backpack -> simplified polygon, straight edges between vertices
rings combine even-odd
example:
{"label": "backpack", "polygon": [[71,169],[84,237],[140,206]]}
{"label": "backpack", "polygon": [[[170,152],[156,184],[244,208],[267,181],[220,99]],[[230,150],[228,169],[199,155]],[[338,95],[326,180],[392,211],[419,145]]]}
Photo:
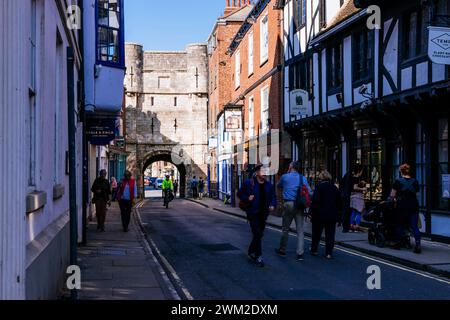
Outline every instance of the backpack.
{"label": "backpack", "polygon": [[297,196],[295,202],[295,208],[299,210],[304,210],[310,207],[311,205],[311,199],[308,188],[303,182],[303,177],[304,176],[300,175],[300,185],[297,192]]}

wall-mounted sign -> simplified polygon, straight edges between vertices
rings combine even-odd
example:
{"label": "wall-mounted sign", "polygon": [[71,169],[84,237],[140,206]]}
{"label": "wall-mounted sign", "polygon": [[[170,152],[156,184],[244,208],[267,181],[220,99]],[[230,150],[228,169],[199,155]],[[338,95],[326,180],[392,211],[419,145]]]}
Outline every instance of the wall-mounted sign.
{"label": "wall-mounted sign", "polygon": [[450,65],[450,28],[441,27],[437,27],[429,26],[429,33],[428,54],[431,61],[437,64],[441,64]]}
{"label": "wall-mounted sign", "polygon": [[90,144],[97,146],[105,146],[115,139],[116,131],[116,118],[89,118],[87,121],[86,131],[87,139]]}
{"label": "wall-mounted sign", "polygon": [[225,110],[225,131],[228,132],[241,132],[243,129],[242,122],[243,124],[242,117],[242,112],[239,108],[239,110],[228,109],[230,110]]}
{"label": "wall-mounted sign", "polygon": [[308,97],[309,95],[307,91],[300,89],[298,89],[290,92],[290,115],[293,116],[298,116],[302,117],[306,116],[310,116],[310,113],[308,101]]}
{"label": "wall-mounted sign", "polygon": [[212,138],[209,138],[209,148],[213,149],[218,147],[218,139],[214,137],[210,137]]}
{"label": "wall-mounted sign", "polygon": [[443,174],[442,177],[442,198],[449,199],[450,197],[450,174]]}

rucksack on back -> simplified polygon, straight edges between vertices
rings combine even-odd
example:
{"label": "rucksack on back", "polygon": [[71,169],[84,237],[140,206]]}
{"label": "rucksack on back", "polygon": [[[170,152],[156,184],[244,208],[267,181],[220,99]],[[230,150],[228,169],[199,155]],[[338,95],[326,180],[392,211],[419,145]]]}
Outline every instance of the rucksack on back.
{"label": "rucksack on back", "polygon": [[310,207],[311,205],[311,199],[307,185],[303,183],[303,176],[300,176],[300,184],[295,202],[295,208],[299,210],[304,210]]}

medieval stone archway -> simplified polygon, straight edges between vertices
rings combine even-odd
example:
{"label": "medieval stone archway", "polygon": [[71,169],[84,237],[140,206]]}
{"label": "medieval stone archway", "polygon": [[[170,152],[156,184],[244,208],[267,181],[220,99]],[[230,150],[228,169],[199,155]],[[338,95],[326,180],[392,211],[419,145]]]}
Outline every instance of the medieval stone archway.
{"label": "medieval stone archway", "polygon": [[178,170],[180,174],[180,180],[179,184],[180,198],[185,198],[187,193],[187,180],[192,174],[192,169],[190,165],[186,165],[180,160],[178,155],[174,155],[171,151],[165,150],[156,150],[144,156],[141,167],[139,170],[143,178],[139,179],[143,181],[140,186],[141,193],[144,197],[143,176],[145,171],[147,167],[148,167],[153,163],[161,161],[172,163]]}

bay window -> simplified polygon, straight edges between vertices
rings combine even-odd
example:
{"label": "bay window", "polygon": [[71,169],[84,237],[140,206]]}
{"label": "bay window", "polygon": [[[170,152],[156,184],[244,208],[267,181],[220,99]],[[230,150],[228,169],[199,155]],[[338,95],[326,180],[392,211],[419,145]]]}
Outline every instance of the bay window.
{"label": "bay window", "polygon": [[124,67],[124,42],[123,23],[124,19],[123,14],[123,0],[97,0],[97,63],[111,66]]}

